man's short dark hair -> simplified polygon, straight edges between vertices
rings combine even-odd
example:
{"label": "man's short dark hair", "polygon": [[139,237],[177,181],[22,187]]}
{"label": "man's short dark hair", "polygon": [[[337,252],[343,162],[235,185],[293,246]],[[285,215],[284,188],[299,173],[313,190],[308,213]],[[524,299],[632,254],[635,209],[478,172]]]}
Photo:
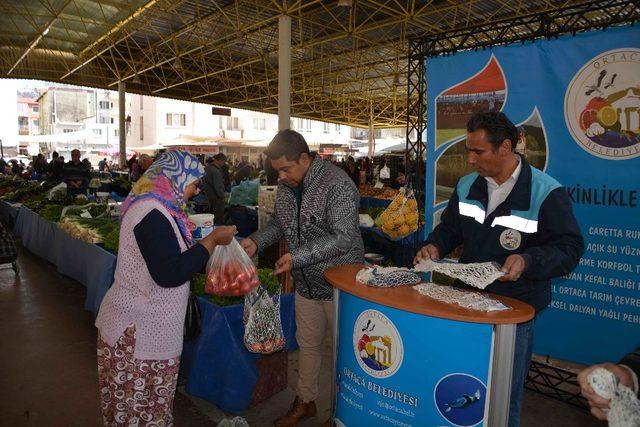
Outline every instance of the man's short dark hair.
{"label": "man's short dark hair", "polygon": [[55,150],[52,154],[52,158],[54,158],[54,159],[59,157],[59,153],[56,151]]}
{"label": "man's short dark hair", "polygon": [[505,139],[511,140],[511,150],[514,151],[518,138],[518,130],[505,114],[501,112],[481,112],[473,115],[467,123],[467,132],[474,132],[480,129],[485,130],[487,137],[493,146],[494,150],[498,149]]}
{"label": "man's short dark hair", "polygon": [[271,141],[265,153],[269,159],[277,159],[284,156],[288,161],[298,161],[303,153],[310,155],[310,151],[307,142],[301,134],[295,131],[287,129],[278,132]]}
{"label": "man's short dark hair", "polygon": [[223,153],[219,153],[215,155],[214,155],[213,159],[219,161],[219,160],[226,161],[227,159],[226,155]]}

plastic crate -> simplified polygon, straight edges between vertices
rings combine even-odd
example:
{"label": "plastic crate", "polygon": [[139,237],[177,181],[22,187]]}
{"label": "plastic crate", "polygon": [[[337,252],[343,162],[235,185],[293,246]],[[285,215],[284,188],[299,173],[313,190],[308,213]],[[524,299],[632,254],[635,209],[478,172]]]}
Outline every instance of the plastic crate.
{"label": "plastic crate", "polygon": [[260,209],[266,211],[264,212],[273,213],[275,204],[277,186],[261,186],[259,190],[258,199],[258,205]]}

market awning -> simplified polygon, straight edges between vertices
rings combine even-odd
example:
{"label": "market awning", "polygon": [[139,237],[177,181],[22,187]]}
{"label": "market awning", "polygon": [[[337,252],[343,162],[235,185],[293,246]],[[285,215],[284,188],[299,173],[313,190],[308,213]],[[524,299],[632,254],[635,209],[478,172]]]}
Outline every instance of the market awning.
{"label": "market awning", "polygon": [[[445,33],[456,32],[452,39],[435,43],[436,51],[464,44],[470,37],[465,30],[507,19],[551,12],[578,2],[531,0],[526,2],[417,0],[405,2],[396,0],[325,1],[315,0],[286,1],[274,0],[127,0],[68,0],[42,2],[38,0],[3,0],[0,4],[0,77],[35,79],[116,90],[119,81],[124,81],[127,92],[268,112],[277,112],[278,68],[278,18],[285,14],[292,17],[291,82],[291,111],[297,117],[367,127],[371,120],[376,128],[407,125],[408,40],[417,37],[439,36]],[[540,36],[540,25],[534,18],[531,24],[508,29],[521,38]],[[626,16],[628,5],[609,4],[608,17]],[[601,10],[594,8],[581,19],[588,25],[603,19]],[[565,20],[576,21],[573,15],[567,13]]]}

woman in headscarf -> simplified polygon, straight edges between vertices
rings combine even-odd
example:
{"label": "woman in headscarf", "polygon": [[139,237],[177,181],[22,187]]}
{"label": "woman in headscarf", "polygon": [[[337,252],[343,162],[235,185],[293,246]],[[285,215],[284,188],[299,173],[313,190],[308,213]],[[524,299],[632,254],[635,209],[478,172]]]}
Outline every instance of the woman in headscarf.
{"label": "woman in headscarf", "polygon": [[170,151],[161,154],[141,179],[137,181],[122,207],[119,248],[114,282],[103,300],[96,321],[98,332],[98,367],[102,414],[105,425],[143,424],[148,425],[169,426],[173,424],[172,410],[177,381],[190,279],[204,268],[216,245],[229,245],[236,232],[235,227],[219,227],[197,244],[193,244],[188,220],[185,214],[185,202],[197,192],[197,185],[205,169],[194,155],[178,151]]}

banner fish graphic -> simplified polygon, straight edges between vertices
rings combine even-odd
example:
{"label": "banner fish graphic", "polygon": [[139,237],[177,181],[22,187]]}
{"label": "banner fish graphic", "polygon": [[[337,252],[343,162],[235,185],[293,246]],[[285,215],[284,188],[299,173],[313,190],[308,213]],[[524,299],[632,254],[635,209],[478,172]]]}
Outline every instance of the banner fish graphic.
{"label": "banner fish graphic", "polygon": [[481,397],[480,390],[478,390],[471,396],[467,394],[463,394],[463,396],[458,398],[452,402],[445,404],[446,408],[445,412],[450,412],[454,408],[458,409],[459,408],[464,408],[474,403],[479,401]]}

